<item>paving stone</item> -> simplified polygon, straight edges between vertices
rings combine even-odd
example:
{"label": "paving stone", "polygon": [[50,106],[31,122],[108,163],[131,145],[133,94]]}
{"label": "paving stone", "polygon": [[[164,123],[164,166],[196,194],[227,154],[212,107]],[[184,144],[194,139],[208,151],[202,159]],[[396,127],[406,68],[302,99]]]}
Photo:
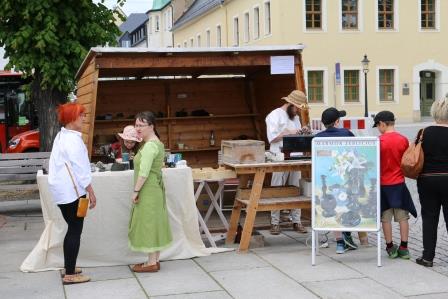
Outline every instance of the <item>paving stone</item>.
{"label": "paving stone", "polygon": [[55,271],[49,271],[51,272],[29,273],[14,272],[4,273],[0,273],[0,298],[11,299],[21,299],[25,298],[42,299],[57,299],[64,298],[64,293],[60,279],[59,272]]}
{"label": "paving stone", "polygon": [[183,294],[176,295],[160,296],[152,297],[150,298],[171,299],[229,299],[233,298],[231,297],[224,291],[214,291],[210,292],[197,293]]}
{"label": "paving stone", "polygon": [[412,299],[444,299],[448,298],[448,293],[440,293],[436,294],[428,294],[424,295],[414,296],[407,297],[407,298]]}
{"label": "paving stone", "polygon": [[146,299],[147,297],[141,287],[135,279],[124,279],[101,281],[91,282],[79,284],[65,285],[66,299],[108,299],[112,298],[117,299],[126,299],[130,298],[135,299]]}
{"label": "paving stone", "polygon": [[302,286],[282,273],[272,268],[254,268],[250,269],[212,272],[210,273],[234,298],[255,299],[260,299],[267,298],[272,299],[277,298],[281,299],[292,298],[299,298],[303,299],[310,298],[319,298],[313,294]]}
{"label": "paving stone", "polygon": [[[399,259],[393,259],[383,258],[383,267],[376,267],[376,258],[375,254],[367,255],[364,254],[364,258],[361,258],[361,252],[353,252],[352,257],[348,259],[348,255],[341,260],[344,264],[356,270],[382,284],[394,290],[404,296],[409,296],[430,293],[439,293],[448,292],[448,277],[440,274],[430,269],[421,266],[412,261]],[[376,252],[375,248],[371,248],[372,253]]]}
{"label": "paving stone", "polygon": [[94,281],[99,281],[119,279],[130,278],[134,278],[133,274],[128,266],[113,266],[109,267],[101,267],[83,268],[83,273],[87,275]]}
{"label": "paving stone", "polygon": [[305,282],[304,285],[322,298],[341,299],[357,299],[361,298],[366,299],[374,299],[395,298],[393,299],[406,298],[386,288],[376,282],[367,278],[360,278],[358,279],[339,280],[312,282]]}
{"label": "paving stone", "polygon": [[294,252],[283,252],[282,254],[274,253],[258,253],[258,255],[278,269],[298,282],[311,281],[320,281],[338,279],[346,279],[363,277],[363,275],[342,264],[337,262],[330,258],[324,255],[320,255],[316,257],[316,266],[311,266],[311,251],[296,251]]}
{"label": "paving stone", "polygon": [[232,270],[252,268],[269,267],[269,264],[268,264],[255,255],[251,253],[241,254],[234,252],[215,254],[205,257],[197,258],[194,260],[202,266],[207,272],[227,270]]}
{"label": "paving stone", "polygon": [[175,261],[161,262],[161,271],[154,273],[136,273],[136,275],[143,287],[150,296],[172,295],[196,292],[221,291],[222,289],[215,281],[192,260],[179,260]]}

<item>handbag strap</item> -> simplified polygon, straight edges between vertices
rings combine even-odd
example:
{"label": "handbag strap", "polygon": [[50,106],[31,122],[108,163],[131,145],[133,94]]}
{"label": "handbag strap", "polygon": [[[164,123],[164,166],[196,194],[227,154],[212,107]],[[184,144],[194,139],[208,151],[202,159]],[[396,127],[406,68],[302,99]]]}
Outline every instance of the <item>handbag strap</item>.
{"label": "handbag strap", "polygon": [[73,184],[73,186],[77,195],[77,198],[80,198],[80,196],[75,183],[74,179],[70,170],[66,162],[64,163],[68,172],[70,177]]}
{"label": "handbag strap", "polygon": [[423,136],[425,128],[422,128],[421,131],[420,136],[417,138],[416,143],[417,144],[422,142],[423,140]]}

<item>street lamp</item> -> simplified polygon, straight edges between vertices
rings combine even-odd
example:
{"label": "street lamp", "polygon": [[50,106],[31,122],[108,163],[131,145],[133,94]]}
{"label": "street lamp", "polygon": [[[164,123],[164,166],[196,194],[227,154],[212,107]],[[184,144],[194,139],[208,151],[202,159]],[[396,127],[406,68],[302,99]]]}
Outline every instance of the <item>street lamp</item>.
{"label": "street lamp", "polygon": [[368,105],[367,86],[367,74],[369,70],[369,62],[370,62],[367,57],[367,55],[364,55],[364,59],[361,61],[363,69],[364,74],[365,86],[365,111],[364,116],[367,117],[368,117]]}

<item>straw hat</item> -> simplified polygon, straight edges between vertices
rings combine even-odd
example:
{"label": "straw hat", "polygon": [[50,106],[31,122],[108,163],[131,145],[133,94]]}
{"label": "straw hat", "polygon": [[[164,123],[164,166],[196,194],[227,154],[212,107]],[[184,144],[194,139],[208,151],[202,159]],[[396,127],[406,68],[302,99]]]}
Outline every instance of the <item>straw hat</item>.
{"label": "straw hat", "polygon": [[282,99],[295,106],[300,109],[309,109],[306,96],[302,91],[297,90],[293,90],[287,97],[282,97]]}
{"label": "straw hat", "polygon": [[130,125],[124,128],[123,133],[118,133],[118,134],[123,140],[127,140],[131,141],[140,142],[142,141],[142,139],[138,137],[137,131],[135,130],[134,126]]}

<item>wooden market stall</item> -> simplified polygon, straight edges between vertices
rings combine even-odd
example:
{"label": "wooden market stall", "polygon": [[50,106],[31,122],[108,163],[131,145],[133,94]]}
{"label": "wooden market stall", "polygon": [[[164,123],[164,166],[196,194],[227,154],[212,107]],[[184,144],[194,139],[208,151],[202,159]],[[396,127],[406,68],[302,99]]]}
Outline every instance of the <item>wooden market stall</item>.
{"label": "wooden market stall", "polygon": [[[91,48],[76,76],[77,82],[77,100],[87,108],[88,120],[83,127],[83,138],[93,159],[97,158],[98,150],[102,144],[113,142],[117,132],[121,132],[126,125],[133,124],[135,113],[147,110],[153,111],[158,117],[157,129],[165,145],[171,152],[182,153],[190,166],[216,166],[218,161],[218,152],[222,140],[248,138],[266,141],[265,118],[270,111],[283,104],[282,97],[287,95],[294,89],[305,91],[301,53],[304,47],[300,45],[290,46],[242,47],[222,48]],[[294,56],[294,73],[277,75],[271,74],[271,60],[272,56]],[[308,113],[302,113],[302,124],[309,122]],[[212,131],[214,136],[214,143],[210,142]]]}

